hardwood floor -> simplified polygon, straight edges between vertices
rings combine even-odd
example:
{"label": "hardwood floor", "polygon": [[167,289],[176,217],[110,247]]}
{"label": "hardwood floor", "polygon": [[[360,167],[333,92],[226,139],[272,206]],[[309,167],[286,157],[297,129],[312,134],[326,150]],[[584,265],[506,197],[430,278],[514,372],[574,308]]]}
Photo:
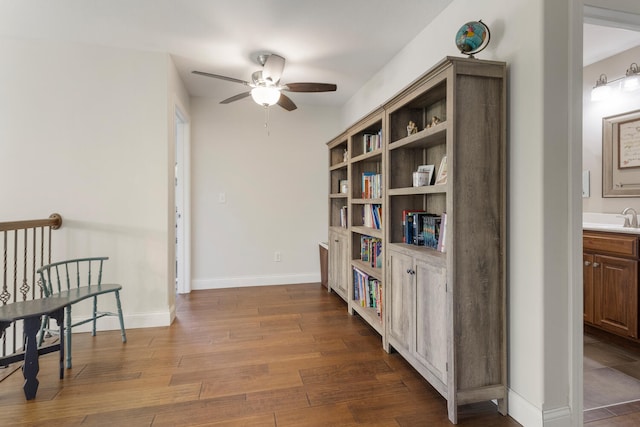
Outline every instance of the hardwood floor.
{"label": "hardwood floor", "polygon": [[[57,378],[57,353],[40,357],[40,387],[35,401],[25,401],[22,386],[23,378],[19,369],[0,383],[0,426],[177,426],[448,426],[446,401],[397,354],[388,354],[382,349],[380,337],[357,316],[348,316],[344,301],[318,284],[198,291],[177,298],[177,319],[171,327],[127,330],[127,344],[121,344],[119,331],[101,332],[95,337],[85,334],[74,334],[73,366],[62,381]],[[462,407],[459,426],[519,426],[514,420],[500,415],[491,403]]]}

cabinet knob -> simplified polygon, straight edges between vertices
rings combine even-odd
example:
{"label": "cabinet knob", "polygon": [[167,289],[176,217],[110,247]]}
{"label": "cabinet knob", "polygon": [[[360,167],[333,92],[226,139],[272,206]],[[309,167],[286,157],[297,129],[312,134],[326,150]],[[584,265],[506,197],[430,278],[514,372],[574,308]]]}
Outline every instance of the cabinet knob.
{"label": "cabinet knob", "polygon": [[334,242],[336,242],[336,243],[340,241],[337,239],[335,239]]}
{"label": "cabinet knob", "polygon": [[597,268],[601,265],[599,263],[595,262],[593,264],[593,268]]}
{"label": "cabinet knob", "polygon": [[591,265],[591,262],[589,261],[584,261],[584,265],[587,266]]}
{"label": "cabinet knob", "polygon": [[407,269],[406,273],[407,272],[409,274],[414,275],[415,273],[415,271],[411,269]]}

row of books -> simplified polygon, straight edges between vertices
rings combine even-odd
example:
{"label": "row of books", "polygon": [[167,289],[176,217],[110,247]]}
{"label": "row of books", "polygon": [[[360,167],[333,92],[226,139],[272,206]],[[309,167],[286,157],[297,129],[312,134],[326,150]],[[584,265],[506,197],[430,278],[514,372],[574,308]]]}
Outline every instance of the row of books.
{"label": "row of books", "polygon": [[348,212],[348,208],[346,205],[341,207],[340,212],[340,227],[347,228],[348,226],[348,215],[347,217]]}
{"label": "row of books", "polygon": [[361,236],[361,261],[369,264],[373,268],[382,268],[382,241],[381,239],[369,236]]}
{"label": "row of books", "polygon": [[402,214],[403,243],[411,244],[419,246],[425,246],[441,252],[446,252],[446,213],[440,214],[434,214],[421,210],[404,210]]}
{"label": "row of books", "polygon": [[363,136],[363,153],[365,153],[380,149],[381,149],[382,145],[382,129],[376,133],[365,133]]}
{"label": "row of books", "polygon": [[382,208],[380,204],[364,204],[363,207],[363,226],[377,229],[381,229],[381,222]]}
{"label": "row of books", "polygon": [[379,318],[382,319],[382,289],[380,281],[370,276],[358,269],[354,267],[354,280],[353,285],[354,287],[353,300],[359,302],[362,307],[366,307],[375,308]]}
{"label": "row of books", "polygon": [[382,175],[374,172],[364,172],[362,175],[362,199],[373,199],[382,197]]}

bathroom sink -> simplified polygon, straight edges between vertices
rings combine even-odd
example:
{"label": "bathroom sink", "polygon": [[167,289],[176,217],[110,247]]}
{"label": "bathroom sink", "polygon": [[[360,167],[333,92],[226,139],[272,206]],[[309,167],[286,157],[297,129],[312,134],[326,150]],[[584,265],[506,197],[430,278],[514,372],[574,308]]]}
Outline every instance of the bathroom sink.
{"label": "bathroom sink", "polygon": [[620,233],[635,234],[640,235],[640,228],[624,227],[624,216],[617,214],[591,213],[583,213],[583,230],[604,231]]}

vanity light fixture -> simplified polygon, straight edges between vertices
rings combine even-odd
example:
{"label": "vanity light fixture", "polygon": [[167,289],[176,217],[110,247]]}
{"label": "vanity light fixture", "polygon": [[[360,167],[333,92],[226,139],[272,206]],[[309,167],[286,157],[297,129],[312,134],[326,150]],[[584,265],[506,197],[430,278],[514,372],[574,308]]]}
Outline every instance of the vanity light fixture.
{"label": "vanity light fixture", "polygon": [[640,70],[637,63],[632,63],[627,71],[626,70],[626,75],[623,82],[623,91],[628,92],[634,91],[640,88]]}
{"label": "vanity light fixture", "polygon": [[626,92],[631,92],[640,89],[640,68],[637,63],[632,63],[626,71],[625,76],[609,81],[608,82],[606,74],[601,74],[591,92],[591,101],[601,101],[607,99],[612,95],[613,91],[612,85],[618,81],[618,88],[616,89]]}
{"label": "vanity light fixture", "polygon": [[612,90],[610,86],[608,86],[607,77],[605,74],[601,74],[598,79],[591,93],[591,101],[601,101],[609,97]]}

